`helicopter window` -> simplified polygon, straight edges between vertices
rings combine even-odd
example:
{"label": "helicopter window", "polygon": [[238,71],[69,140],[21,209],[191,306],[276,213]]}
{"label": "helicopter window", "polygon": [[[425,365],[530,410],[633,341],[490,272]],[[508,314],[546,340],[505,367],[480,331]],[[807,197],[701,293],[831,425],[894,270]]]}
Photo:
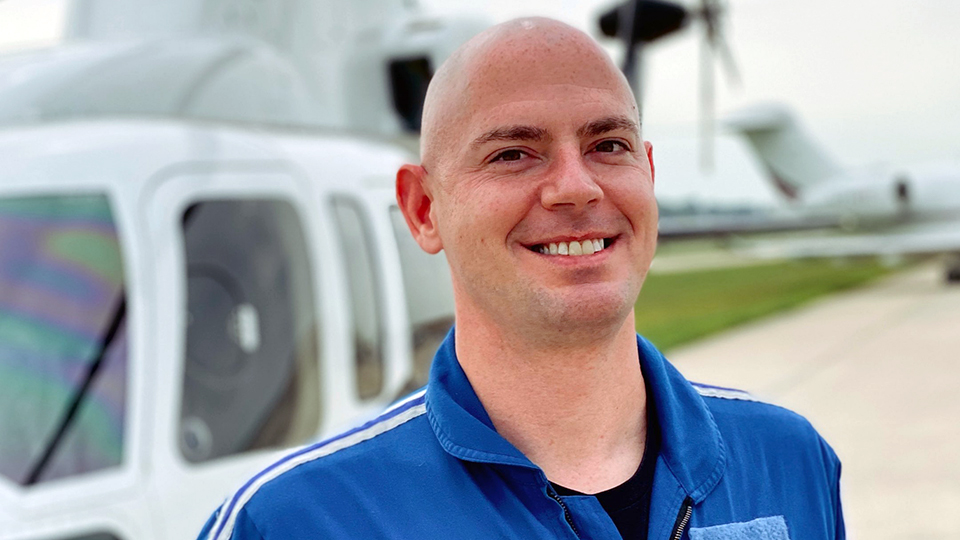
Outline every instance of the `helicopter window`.
{"label": "helicopter window", "polygon": [[427,88],[433,74],[430,62],[427,57],[415,57],[413,58],[395,59],[390,62],[388,68],[394,107],[399,116],[404,129],[411,132],[419,132],[421,128],[421,116]]}
{"label": "helicopter window", "polygon": [[180,429],[180,451],[189,462],[200,462],[253,449],[300,444],[316,434],[319,427],[320,401],[318,354],[318,330],[309,253],[298,214],[290,203],[280,200],[230,200],[199,201],[188,208],[182,219],[186,265],[186,354]]}
{"label": "helicopter window", "polygon": [[411,325],[414,363],[414,374],[404,391],[413,391],[426,383],[434,354],[454,322],[452,283],[444,254],[430,255],[423,251],[413,238],[403,216],[396,206],[390,209],[392,223],[401,261],[403,281],[409,320]]}
{"label": "helicopter window", "polygon": [[127,373],[127,350],[124,277],[121,248],[109,201],[104,195],[74,195],[70,196],[42,196],[0,199],[0,394],[0,475],[19,484],[28,485],[118,466],[122,461]]}
{"label": "helicopter window", "polygon": [[381,305],[381,295],[375,273],[376,265],[374,243],[359,207],[348,198],[333,198],[332,203],[339,229],[339,236],[346,266],[349,285],[352,300],[351,305],[353,323],[358,396],[362,399],[376,398],[382,391],[384,375],[383,343],[384,323]]}

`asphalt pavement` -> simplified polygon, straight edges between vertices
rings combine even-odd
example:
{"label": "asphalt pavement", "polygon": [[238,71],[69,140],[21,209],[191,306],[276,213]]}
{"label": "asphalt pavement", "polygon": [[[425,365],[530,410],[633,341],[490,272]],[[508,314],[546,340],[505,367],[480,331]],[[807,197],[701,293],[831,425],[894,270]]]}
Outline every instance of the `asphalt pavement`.
{"label": "asphalt pavement", "polygon": [[806,416],[833,447],[843,462],[841,489],[849,538],[859,539],[960,539],[960,386],[960,285],[946,285],[941,264],[928,263],[886,278],[866,287],[821,299],[803,307],[673,351],[667,356],[690,380],[749,390],[760,398],[792,409]]}

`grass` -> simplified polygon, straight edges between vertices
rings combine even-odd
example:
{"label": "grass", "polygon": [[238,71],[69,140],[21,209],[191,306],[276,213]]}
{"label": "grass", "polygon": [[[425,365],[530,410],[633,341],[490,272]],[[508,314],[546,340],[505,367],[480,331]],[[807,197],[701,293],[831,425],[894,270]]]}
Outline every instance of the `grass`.
{"label": "grass", "polygon": [[862,285],[895,269],[870,259],[848,261],[842,264],[832,260],[811,260],[782,262],[765,265],[715,269],[676,273],[660,274],[652,273],[647,278],[635,308],[637,330],[663,350],[669,349],[773,313],[793,308],[820,296]]}

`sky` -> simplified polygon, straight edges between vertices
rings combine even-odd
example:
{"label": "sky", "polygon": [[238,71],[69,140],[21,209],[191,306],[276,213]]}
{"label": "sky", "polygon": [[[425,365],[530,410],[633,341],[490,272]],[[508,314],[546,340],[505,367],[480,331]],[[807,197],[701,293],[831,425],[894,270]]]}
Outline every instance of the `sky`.
{"label": "sky", "polygon": [[[932,161],[960,161],[960,31],[960,3],[956,0],[728,0],[725,21],[726,33],[743,79],[738,88],[726,84],[721,72],[716,77],[718,117],[755,102],[784,103],[794,110],[807,130],[842,164],[858,167],[886,163],[905,166]],[[709,173],[700,170],[698,148],[699,28],[695,26],[646,49],[644,77],[644,135],[654,143],[657,166],[657,189],[661,197],[738,202],[773,202],[777,198],[762,177],[760,169],[739,138],[721,132],[716,141],[715,168]],[[615,3],[608,0],[487,0],[479,3],[460,0],[418,0],[426,10],[444,14],[478,14],[496,22],[523,15],[543,15],[560,19],[597,36],[596,16]],[[66,0],[1,0],[0,5],[0,52],[58,42],[66,11]],[[623,50],[614,42],[603,42],[618,62]]]}

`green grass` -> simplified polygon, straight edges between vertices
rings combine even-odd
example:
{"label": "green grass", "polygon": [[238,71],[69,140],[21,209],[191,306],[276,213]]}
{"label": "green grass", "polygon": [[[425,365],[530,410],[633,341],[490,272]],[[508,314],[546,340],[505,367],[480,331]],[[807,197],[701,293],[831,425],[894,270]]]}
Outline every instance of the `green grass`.
{"label": "green grass", "polygon": [[770,314],[792,308],[826,294],[855,287],[894,270],[873,260],[857,260],[840,263],[830,260],[808,260],[777,263],[765,265],[715,269],[668,274],[649,274],[635,308],[637,330],[663,350],[669,349]]}

